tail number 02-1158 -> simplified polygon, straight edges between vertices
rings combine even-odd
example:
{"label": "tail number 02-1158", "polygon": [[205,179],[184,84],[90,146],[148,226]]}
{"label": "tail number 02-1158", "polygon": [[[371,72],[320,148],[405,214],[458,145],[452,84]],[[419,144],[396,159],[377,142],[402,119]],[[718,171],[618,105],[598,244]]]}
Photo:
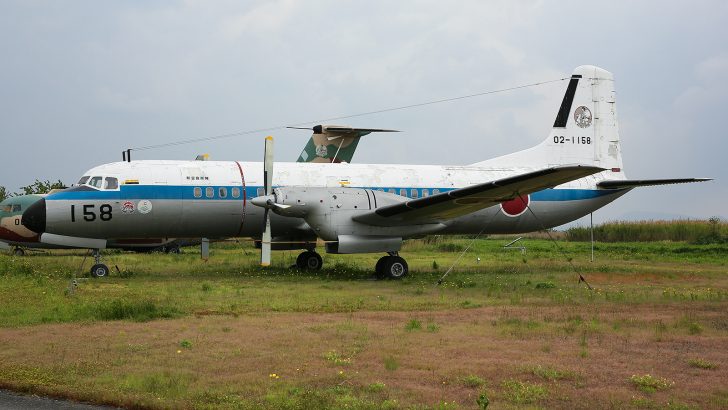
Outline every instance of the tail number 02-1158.
{"label": "tail number 02-1158", "polygon": [[[83,220],[89,222],[95,221],[97,218],[102,221],[110,221],[112,218],[112,208],[110,204],[104,204],[100,205],[97,213],[95,204],[86,204],[82,205],[81,204]],[[71,205],[71,222],[76,222],[76,205]]]}

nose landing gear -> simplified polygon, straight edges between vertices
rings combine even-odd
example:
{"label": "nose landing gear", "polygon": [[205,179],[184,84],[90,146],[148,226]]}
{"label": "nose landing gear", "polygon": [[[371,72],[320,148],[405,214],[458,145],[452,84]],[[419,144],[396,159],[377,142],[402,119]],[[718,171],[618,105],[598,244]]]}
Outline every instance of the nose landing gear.
{"label": "nose landing gear", "polygon": [[377,278],[382,279],[388,278],[393,279],[400,279],[404,277],[408,274],[408,265],[404,258],[400,257],[397,252],[389,252],[388,255],[379,259],[376,265],[375,270]]}
{"label": "nose landing gear", "polygon": [[95,263],[91,268],[90,272],[92,277],[96,277],[96,278],[108,276],[109,272],[109,268],[105,264],[101,263],[101,254],[99,249],[94,249],[93,252]]}

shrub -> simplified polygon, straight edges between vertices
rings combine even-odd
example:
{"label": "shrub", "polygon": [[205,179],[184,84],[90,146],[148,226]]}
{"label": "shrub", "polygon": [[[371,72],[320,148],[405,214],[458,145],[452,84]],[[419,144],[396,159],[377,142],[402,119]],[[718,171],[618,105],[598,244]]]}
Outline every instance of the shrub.
{"label": "shrub", "polygon": [[482,387],[485,383],[483,379],[476,375],[469,375],[462,378],[461,381],[464,386],[472,388]]}
{"label": "shrub", "polygon": [[476,402],[481,410],[486,410],[489,404],[489,399],[485,391],[484,391],[479,394],[479,395],[476,400]]}
{"label": "shrub", "polygon": [[714,369],[718,367],[716,364],[700,358],[695,358],[697,359],[689,359],[688,364],[692,367],[703,369]]}
{"label": "shrub", "polygon": [[511,402],[515,404],[532,404],[544,399],[548,396],[548,390],[543,385],[509,379],[502,382],[505,397]]}
{"label": "shrub", "polygon": [[395,357],[391,356],[388,356],[383,359],[385,369],[389,371],[394,371],[398,369],[399,365]]}
{"label": "shrub", "polygon": [[422,327],[422,322],[417,319],[411,319],[405,326],[405,330],[408,331],[420,330]]}
{"label": "shrub", "polygon": [[162,318],[170,318],[178,316],[179,312],[175,309],[170,307],[158,306],[154,301],[148,300],[138,300],[116,299],[114,300],[104,301],[93,307],[93,317],[99,320],[109,321],[112,320],[130,320],[142,322]]}
{"label": "shrub", "polygon": [[652,393],[658,390],[664,390],[669,388],[673,386],[675,382],[662,378],[653,376],[649,374],[646,374],[641,376],[635,375],[631,376],[629,380],[640,390],[646,393]]}

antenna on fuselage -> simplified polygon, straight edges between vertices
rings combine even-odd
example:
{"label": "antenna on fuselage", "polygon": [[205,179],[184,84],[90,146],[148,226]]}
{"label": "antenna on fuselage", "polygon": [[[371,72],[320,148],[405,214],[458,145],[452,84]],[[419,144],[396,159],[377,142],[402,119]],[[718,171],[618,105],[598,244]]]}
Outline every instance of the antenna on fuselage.
{"label": "antenna on fuselage", "polygon": [[131,162],[131,149],[127,149],[127,150],[122,151],[122,160],[125,162]]}

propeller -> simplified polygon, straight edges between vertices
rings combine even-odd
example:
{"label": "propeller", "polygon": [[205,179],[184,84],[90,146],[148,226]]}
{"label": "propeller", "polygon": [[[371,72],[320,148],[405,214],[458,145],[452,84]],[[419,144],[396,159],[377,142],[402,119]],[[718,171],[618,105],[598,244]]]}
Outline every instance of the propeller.
{"label": "propeller", "polygon": [[[274,202],[271,197],[273,193],[272,187],[273,167],[273,140],[272,136],[268,136],[265,138],[264,161],[264,189],[266,200],[266,205],[270,201]],[[261,266],[265,267],[270,266],[271,260],[271,243],[272,239],[269,210],[270,212],[270,206],[266,206],[264,206],[264,224],[261,243]]]}

